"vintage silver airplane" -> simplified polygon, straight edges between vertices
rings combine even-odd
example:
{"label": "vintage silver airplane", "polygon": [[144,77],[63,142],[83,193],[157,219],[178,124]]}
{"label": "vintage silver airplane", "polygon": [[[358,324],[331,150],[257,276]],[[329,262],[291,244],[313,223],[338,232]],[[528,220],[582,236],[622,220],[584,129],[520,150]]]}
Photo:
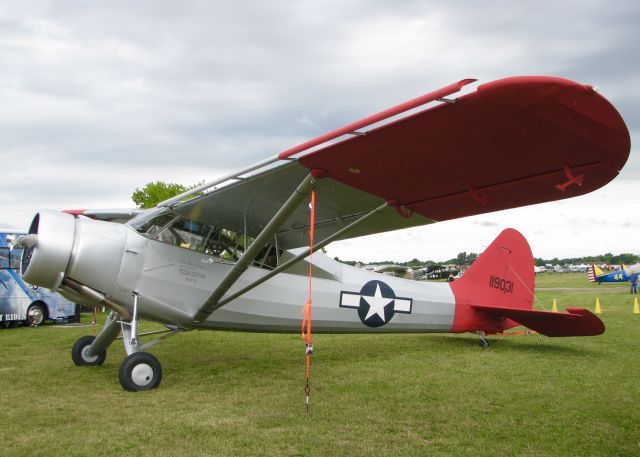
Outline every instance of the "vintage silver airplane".
{"label": "vintage silver airplane", "polygon": [[[78,365],[101,365],[105,360],[107,347],[122,333],[127,356],[119,368],[123,388],[134,391],[156,388],[163,374],[158,359],[143,350],[158,339],[142,344],[137,325],[141,318],[166,324],[168,335],[191,329],[221,329],[274,332],[300,332],[301,308],[308,300],[311,227],[315,232],[315,250],[337,240],[576,196],[596,190],[613,179],[629,157],[630,141],[627,127],[615,108],[592,87],[553,77],[513,77],[487,83],[458,98],[448,98],[475,80],[464,80],[343,127],[240,171],[210,182],[133,217],[127,224],[99,221],[82,215],[46,210],[37,213],[25,238],[21,272],[27,282],[54,290],[79,303],[104,305],[112,311],[98,337],[82,336],[72,348],[72,359]],[[521,324],[549,336],[581,336],[602,334],[605,325],[587,310],[572,308],[565,314],[533,310],[534,275],[533,260],[527,241],[516,231],[508,228],[493,242],[461,279],[451,283],[426,283],[385,276],[341,264],[317,252],[313,253],[313,330],[317,332],[463,332],[495,333]],[[309,195],[316,194],[315,223],[310,223]],[[404,117],[362,130],[404,112]],[[419,112],[405,112],[431,103]]]}

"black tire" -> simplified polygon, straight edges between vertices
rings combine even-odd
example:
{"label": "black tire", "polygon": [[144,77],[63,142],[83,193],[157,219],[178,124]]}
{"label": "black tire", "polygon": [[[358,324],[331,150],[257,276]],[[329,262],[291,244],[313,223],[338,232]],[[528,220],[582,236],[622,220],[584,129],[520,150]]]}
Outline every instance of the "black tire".
{"label": "black tire", "polygon": [[120,364],[119,377],[121,384],[125,390],[132,391],[138,391],[154,389],[159,385],[162,377],[162,369],[160,364],[156,357],[151,354],[144,352],[137,352],[130,355]]}
{"label": "black tire", "polygon": [[87,349],[97,337],[89,335],[79,338],[72,347],[71,354],[73,362],[78,366],[89,366],[102,365],[106,358],[106,349],[102,351],[97,355],[89,357],[86,352]]}
{"label": "black tire", "polygon": [[41,303],[34,303],[28,307],[26,318],[26,323],[27,325],[36,327],[43,324],[46,318],[46,306]]}

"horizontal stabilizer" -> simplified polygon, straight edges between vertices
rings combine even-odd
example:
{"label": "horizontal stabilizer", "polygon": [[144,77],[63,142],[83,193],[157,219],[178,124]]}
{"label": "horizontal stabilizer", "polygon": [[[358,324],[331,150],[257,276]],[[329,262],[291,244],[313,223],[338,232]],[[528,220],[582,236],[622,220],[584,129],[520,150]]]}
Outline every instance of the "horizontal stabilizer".
{"label": "horizontal stabilizer", "polygon": [[586,309],[580,308],[567,308],[567,313],[559,313],[536,310],[529,310],[518,308],[501,307],[478,305],[471,305],[472,308],[496,317],[501,317],[508,318],[521,324],[546,336],[552,337],[571,336],[592,336],[602,334],[605,329],[604,323],[595,315]]}

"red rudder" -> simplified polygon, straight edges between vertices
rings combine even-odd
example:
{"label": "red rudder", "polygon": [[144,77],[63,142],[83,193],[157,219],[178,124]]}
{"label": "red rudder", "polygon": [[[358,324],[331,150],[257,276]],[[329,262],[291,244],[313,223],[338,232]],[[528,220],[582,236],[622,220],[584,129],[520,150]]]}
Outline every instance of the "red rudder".
{"label": "red rudder", "polygon": [[505,229],[486,249],[460,279],[451,283],[456,305],[452,332],[462,332],[483,330],[487,332],[498,332],[519,325],[510,319],[490,315],[473,309],[471,305],[516,308],[530,310],[533,306],[533,294],[535,285],[534,260],[528,242],[516,229]]}

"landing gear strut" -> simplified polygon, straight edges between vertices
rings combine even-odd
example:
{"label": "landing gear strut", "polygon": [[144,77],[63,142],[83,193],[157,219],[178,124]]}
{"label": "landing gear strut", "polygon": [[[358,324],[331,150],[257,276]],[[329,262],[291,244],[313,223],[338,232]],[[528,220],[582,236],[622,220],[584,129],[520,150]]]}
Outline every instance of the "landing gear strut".
{"label": "landing gear strut", "polygon": [[102,365],[106,358],[106,352],[108,347],[115,339],[120,331],[115,313],[111,313],[107,319],[101,332],[96,336],[89,335],[80,337],[72,347],[71,355],[74,363],[79,366],[83,366]]}
{"label": "landing gear strut", "polygon": [[[138,334],[138,321],[137,316],[139,293],[133,292],[133,311],[131,319],[127,321],[119,319],[113,311],[108,317],[101,332],[96,336],[84,336],[78,339],[72,349],[72,358],[75,364],[80,366],[101,365],[105,361],[107,348],[118,336],[122,330],[122,338],[127,356],[120,365],[119,376],[122,387],[129,391],[137,391],[154,389],[159,385],[162,378],[162,369],[160,363],[156,357],[143,350],[167,337],[174,335],[185,330],[179,327],[167,326],[168,329]],[[165,333],[165,335],[142,344],[138,336]]]}
{"label": "landing gear strut", "polygon": [[133,314],[130,322],[121,321],[124,346],[128,355],[123,361],[120,366],[119,373],[119,378],[122,386],[125,390],[132,391],[150,390],[158,386],[162,377],[162,369],[160,363],[156,357],[143,351],[145,346],[140,345],[138,337],[138,327],[137,312],[139,295],[137,291],[133,291]]}

